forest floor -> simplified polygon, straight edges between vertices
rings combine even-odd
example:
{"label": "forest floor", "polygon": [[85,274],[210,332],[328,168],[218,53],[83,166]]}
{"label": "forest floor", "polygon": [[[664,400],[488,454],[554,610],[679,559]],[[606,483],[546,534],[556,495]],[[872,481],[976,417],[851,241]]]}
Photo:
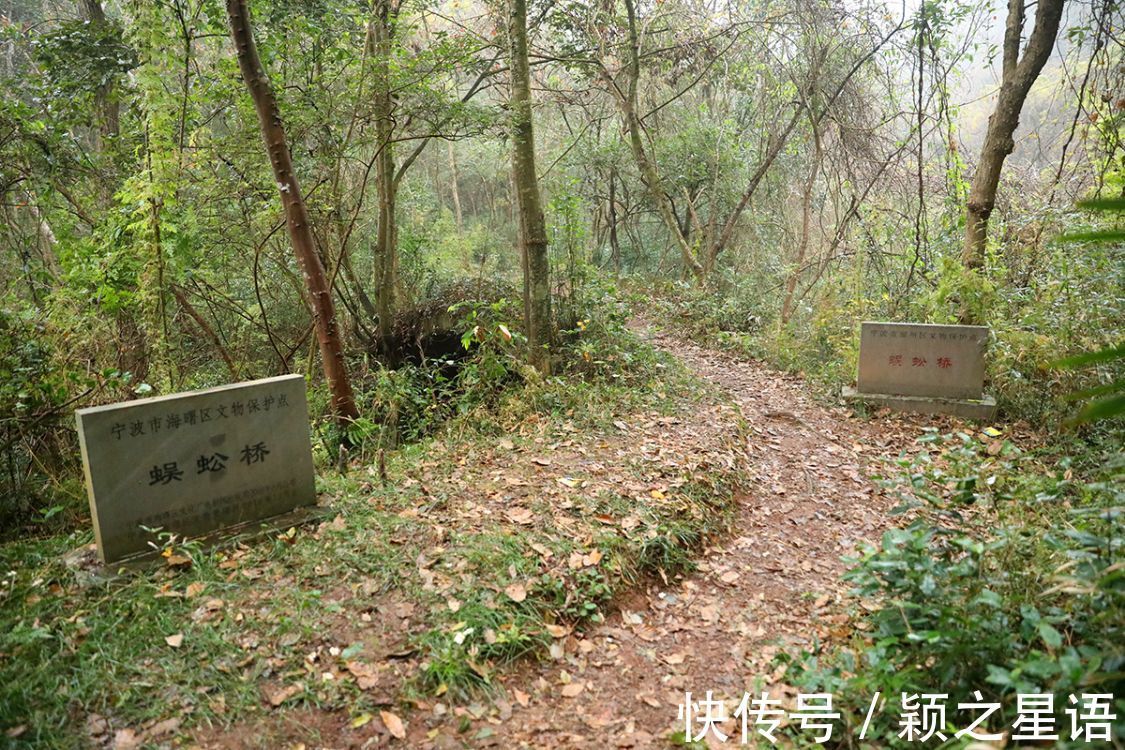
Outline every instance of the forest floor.
{"label": "forest floor", "polygon": [[[802,379],[689,342],[673,334],[644,330],[645,335],[683,361],[694,374],[730,393],[750,427],[746,452],[751,485],[739,496],[733,532],[702,552],[696,572],[669,585],[656,580],[619,602],[619,610],[601,626],[566,638],[561,659],[526,665],[504,680],[513,698],[496,709],[494,732],[475,747],[582,748],[609,747],[634,748],[669,747],[668,738],[685,727],[680,712],[688,691],[698,700],[708,691],[726,704],[727,721],[718,725],[729,740],[722,744],[709,734],[710,746],[741,745],[741,729],[733,715],[744,692],[767,692],[791,705],[796,691],[783,683],[774,658],[780,653],[848,637],[851,631],[843,559],[865,541],[876,541],[894,521],[887,511],[896,504],[869,478],[884,471],[884,460],[910,448],[920,429],[920,418],[884,415],[878,421],[858,420],[848,408],[823,406],[811,397]],[[450,735],[449,720],[424,721]],[[461,743],[439,738],[434,747],[461,747]]]}
{"label": "forest floor", "polygon": [[[874,481],[901,452],[915,450],[923,425],[950,425],[950,420],[881,414],[872,420],[817,400],[802,379],[637,323],[628,349],[605,353],[606,370],[595,378],[526,383],[507,399],[453,421],[446,431],[370,463],[357,462],[345,476],[324,470],[318,479],[326,520],[213,549],[172,540],[161,563],[100,575],[76,563],[75,546],[90,540],[86,529],[0,547],[0,660],[0,745],[127,750],[142,747],[259,748],[537,748],[668,747],[685,693],[725,700],[729,716],[746,690],[793,698],[775,656],[852,635],[858,603],[846,594],[844,557],[898,521],[887,512],[898,502]],[[742,739],[730,721],[720,727],[735,745]]]}
{"label": "forest floor", "polygon": [[[883,414],[879,420],[858,419],[849,409],[818,404],[800,378],[687,341],[680,336],[638,325],[638,333],[683,362],[693,375],[729,396],[748,426],[738,458],[748,480],[734,497],[730,531],[711,539],[699,553],[692,573],[665,581],[652,575],[613,601],[604,622],[579,629],[556,627],[546,659],[522,660],[492,676],[493,694],[463,703],[439,691],[412,700],[410,711],[354,718],[346,713],[298,709],[233,727],[197,733],[193,739],[203,747],[269,746],[344,748],[378,747],[388,743],[418,748],[500,747],[555,748],[667,748],[671,736],[685,725],[677,713],[687,691],[699,698],[708,690],[733,713],[744,691],[766,691],[791,703],[796,691],[783,683],[776,655],[848,637],[853,626],[847,611],[861,604],[849,599],[840,577],[846,566],[843,558],[865,541],[876,541],[894,521],[887,511],[896,504],[870,477],[885,472],[885,461],[910,448],[927,419]],[[732,427],[717,411],[700,411],[689,433]],[[561,453],[550,460],[579,476],[592,457]],[[733,718],[720,726],[732,745],[740,744],[740,732]]]}

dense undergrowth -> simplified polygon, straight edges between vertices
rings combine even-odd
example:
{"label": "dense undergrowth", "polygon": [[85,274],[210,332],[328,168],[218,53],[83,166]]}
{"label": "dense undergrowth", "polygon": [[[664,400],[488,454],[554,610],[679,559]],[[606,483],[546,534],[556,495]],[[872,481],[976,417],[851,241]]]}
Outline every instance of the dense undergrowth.
{"label": "dense undergrowth", "polygon": [[[1072,740],[1071,709],[1084,714],[1083,695],[1106,695],[1107,711],[1125,715],[1125,578],[1122,568],[1124,465],[1115,436],[1103,433],[1099,451],[1072,439],[1053,445],[1020,447],[1000,434],[940,433],[933,429],[920,439],[926,447],[914,457],[888,462],[884,484],[902,500],[903,527],[887,533],[879,545],[865,548],[847,575],[860,604],[853,613],[857,629],[852,642],[805,653],[791,661],[787,678],[803,690],[833,692],[851,726],[836,739],[838,746],[852,746],[872,698],[878,691],[886,702],[869,727],[868,739],[890,747],[914,745],[900,723],[904,695],[947,694],[948,715],[939,728],[951,739],[978,715],[956,709],[956,703],[995,703],[999,708],[978,731],[1009,732],[1019,715],[1019,695],[1051,694],[1054,704],[1045,712],[1056,723],[1059,747],[1090,746],[1079,737]],[[1117,744],[1125,738],[1120,721],[1112,723]]]}

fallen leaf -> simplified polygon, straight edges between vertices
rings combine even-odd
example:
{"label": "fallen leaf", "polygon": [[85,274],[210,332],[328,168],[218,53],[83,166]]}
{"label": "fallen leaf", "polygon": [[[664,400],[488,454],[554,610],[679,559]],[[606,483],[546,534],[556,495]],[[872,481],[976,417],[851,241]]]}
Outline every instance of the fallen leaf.
{"label": "fallen leaf", "polygon": [[564,638],[571,632],[569,628],[559,625],[551,625],[549,623],[546,627],[547,631],[555,638]]}
{"label": "fallen leaf", "polygon": [[126,728],[119,730],[115,733],[113,744],[114,750],[131,750],[140,746],[141,740],[134,730]]}
{"label": "fallen leaf", "polygon": [[173,733],[178,729],[181,723],[181,718],[173,717],[156,723],[145,731],[145,740],[147,741]]}
{"label": "fallen leaf", "polygon": [[532,523],[534,519],[534,514],[530,509],[522,508],[514,508],[506,511],[506,516],[513,522],[522,525],[528,525]]}
{"label": "fallen leaf", "polygon": [[354,729],[362,727],[371,721],[373,717],[370,713],[364,713],[360,714],[350,722],[350,727]]}
{"label": "fallen leaf", "polygon": [[514,689],[513,694],[517,702],[521,707],[528,707],[530,700],[530,695],[518,689]]}
{"label": "fallen leaf", "polygon": [[513,583],[505,588],[505,592],[510,599],[517,603],[523,602],[527,597],[527,593],[525,587],[519,583]]}
{"label": "fallen leaf", "polygon": [[573,682],[566,685],[561,689],[561,694],[565,697],[572,698],[578,696],[584,689],[584,685],[581,683]]}
{"label": "fallen leaf", "polygon": [[355,660],[346,662],[345,668],[355,677],[357,686],[363,690],[369,690],[378,684],[378,675],[375,669],[371,666]]}
{"label": "fallen leaf", "polygon": [[672,654],[668,654],[661,657],[663,661],[670,665],[681,665],[685,660],[686,656],[682,653],[674,653]]}
{"label": "fallen leaf", "polygon": [[380,710],[380,717],[383,723],[392,736],[399,739],[405,738],[406,734],[405,726],[400,718],[392,712]]}
{"label": "fallen leaf", "polygon": [[182,632],[165,637],[165,642],[170,646],[174,648],[178,648],[182,646],[184,638]]}
{"label": "fallen leaf", "polygon": [[278,707],[286,701],[304,690],[303,685],[298,683],[283,687],[269,690],[266,695],[267,699],[271,706]]}
{"label": "fallen leaf", "polygon": [[166,562],[167,566],[175,568],[191,566],[192,562],[191,558],[183,555],[174,554],[166,555]]}
{"label": "fallen leaf", "polygon": [[186,597],[191,598],[197,596],[204,591],[206,584],[202,582],[193,582],[186,587],[184,594]]}

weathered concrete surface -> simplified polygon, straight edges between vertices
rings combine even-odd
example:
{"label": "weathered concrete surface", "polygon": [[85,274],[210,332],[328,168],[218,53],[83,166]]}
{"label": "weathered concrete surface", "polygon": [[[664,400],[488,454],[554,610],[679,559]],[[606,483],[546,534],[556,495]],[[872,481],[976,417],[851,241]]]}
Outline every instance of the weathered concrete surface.
{"label": "weathered concrete surface", "polygon": [[979,399],[953,399],[937,397],[908,396],[893,394],[877,394],[861,392],[854,388],[845,387],[841,393],[846,400],[888,407],[897,411],[932,414],[946,414],[971,419],[985,421],[992,419],[996,412],[996,402],[993,397],[986,395]]}
{"label": "weathered concrete surface", "polygon": [[857,390],[864,393],[975,399],[982,399],[985,370],[984,356],[989,338],[989,328],[980,326],[871,322],[862,322],[861,327],[861,341]]}
{"label": "weathered concrete surface", "polygon": [[85,475],[99,556],[103,562],[111,562],[152,549],[148,542],[158,543],[158,534],[142,527],[156,528],[195,538],[217,529],[267,518],[315,503],[314,469],[311,452],[305,383],[302,375],[288,375],[209,389],[78,410],[76,414]]}

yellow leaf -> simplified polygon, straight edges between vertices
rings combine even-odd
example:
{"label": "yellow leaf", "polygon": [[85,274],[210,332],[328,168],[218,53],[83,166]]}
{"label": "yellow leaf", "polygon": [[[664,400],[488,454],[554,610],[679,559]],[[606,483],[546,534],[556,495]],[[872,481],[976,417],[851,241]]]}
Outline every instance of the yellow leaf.
{"label": "yellow leaf", "polygon": [[365,725],[371,721],[373,717],[371,714],[365,712],[354,718],[350,723],[351,728],[359,728]]}
{"label": "yellow leaf", "polygon": [[650,495],[655,499],[665,499],[665,494],[661,490],[655,489],[650,491]]}

